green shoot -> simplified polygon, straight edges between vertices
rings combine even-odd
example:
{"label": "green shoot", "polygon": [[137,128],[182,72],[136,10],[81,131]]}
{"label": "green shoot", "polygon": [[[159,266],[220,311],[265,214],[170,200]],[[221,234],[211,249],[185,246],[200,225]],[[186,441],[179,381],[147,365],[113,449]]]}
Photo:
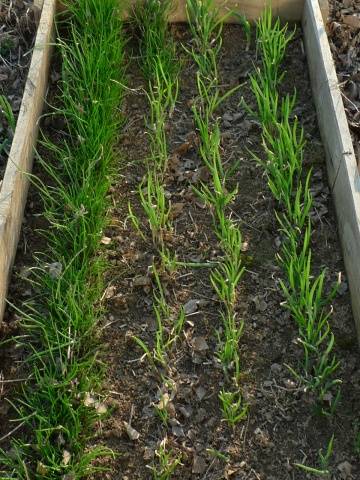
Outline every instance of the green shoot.
{"label": "green shoot", "polygon": [[164,438],[161,442],[159,447],[155,453],[158,460],[158,464],[153,466],[149,467],[152,471],[153,476],[153,480],[170,480],[175,471],[180,464],[181,466],[181,455],[175,456],[172,450],[167,450],[167,438]]}
{"label": "green shoot", "polygon": [[296,94],[286,97],[280,101],[277,90],[284,74],[280,74],[280,66],[284,58],[287,46],[294,34],[288,33],[287,26],[281,27],[279,20],[273,22],[271,10],[267,8],[257,25],[258,42],[262,55],[262,68],[257,70],[251,78],[251,85],[258,107],[257,115],[262,124],[264,149],[266,154],[266,162],[255,157],[266,173],[270,190],[283,212],[276,214],[280,230],[284,238],[281,250],[278,255],[278,260],[286,277],[280,283],[285,299],[284,305],[291,313],[299,328],[299,343],[303,349],[302,373],[290,368],[296,377],[317,394],[318,402],[322,405],[332,389],[337,392],[330,406],[330,413],[334,411],[340,393],[338,387],[340,381],[334,377],[339,364],[333,353],[334,339],[329,323],[331,312],[330,304],[337,291],[336,285],[328,295],[324,294],[326,270],[322,270],[318,275],[314,277],[311,247],[311,236],[312,232],[310,216],[313,201],[310,189],[311,169],[304,180],[303,167],[304,133],[296,117],[292,120],[292,114],[296,101]]}
{"label": "green shoot", "polygon": [[319,461],[319,468],[311,467],[303,464],[295,463],[294,466],[308,473],[318,476],[330,476],[330,471],[329,466],[331,457],[333,453],[334,436],[333,434],[327,446],[326,451],[323,455],[323,452],[321,448],[318,453]]}
{"label": "green shoot", "polygon": [[224,420],[233,428],[235,427],[237,423],[246,418],[248,413],[248,405],[244,401],[239,391],[232,392],[223,390],[221,390],[219,394],[220,403],[223,416]]}

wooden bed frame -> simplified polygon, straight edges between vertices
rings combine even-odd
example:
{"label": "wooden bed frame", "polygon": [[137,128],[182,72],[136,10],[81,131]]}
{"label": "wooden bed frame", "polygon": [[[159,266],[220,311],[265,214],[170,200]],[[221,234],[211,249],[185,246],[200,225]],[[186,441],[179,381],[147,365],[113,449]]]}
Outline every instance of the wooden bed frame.
{"label": "wooden bed frame", "polygon": [[[360,178],[348,125],[324,23],[328,14],[328,0],[271,0],[272,8],[275,15],[286,21],[294,21],[302,23],[309,70],[320,130],[325,150],[329,183],[336,209],[340,236],[347,276],[351,294],[353,312],[360,340]],[[0,193],[0,321],[4,312],[9,281],[21,229],[29,181],[27,174],[31,172],[34,149],[37,140],[38,124],[46,94],[56,8],[62,8],[55,0],[35,0],[35,4],[41,8],[42,12],[31,63],[15,133]],[[257,19],[267,4],[267,0],[219,0],[218,4],[223,14],[234,8],[251,20]],[[186,21],[185,0],[179,0],[178,5],[174,10],[171,21],[177,22]]]}

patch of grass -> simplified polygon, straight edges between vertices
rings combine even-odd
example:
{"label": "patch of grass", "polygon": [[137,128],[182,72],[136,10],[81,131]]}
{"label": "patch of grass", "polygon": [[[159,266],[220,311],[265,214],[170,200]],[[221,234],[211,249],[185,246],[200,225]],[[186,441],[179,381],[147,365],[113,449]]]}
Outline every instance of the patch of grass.
{"label": "patch of grass", "polygon": [[7,467],[5,476],[19,480],[38,479],[81,479],[99,469],[92,462],[100,456],[113,454],[103,446],[87,449],[88,439],[92,437],[95,425],[105,409],[96,409],[97,401],[90,404],[86,401],[88,395],[99,399],[104,366],[101,361],[96,327],[102,311],[100,300],[103,290],[102,278],[104,263],[98,253],[108,207],[107,194],[111,181],[113,149],[120,121],[118,109],[123,94],[124,74],[124,41],[117,0],[81,0],[67,3],[69,14],[63,25],[67,32],[66,39],[58,38],[58,47],[62,56],[61,105],[59,112],[65,119],[69,135],[57,145],[48,140],[43,142],[53,160],[38,158],[46,174],[50,179],[50,187],[37,180],[44,206],[44,214],[49,223],[49,229],[44,233],[48,246],[46,254],[41,254],[32,279],[33,297],[20,313],[22,327],[27,336],[23,346],[27,352],[26,364],[34,378],[24,385],[20,396],[15,403],[18,419],[27,428],[28,434],[13,441],[11,453],[2,452],[2,461]]}

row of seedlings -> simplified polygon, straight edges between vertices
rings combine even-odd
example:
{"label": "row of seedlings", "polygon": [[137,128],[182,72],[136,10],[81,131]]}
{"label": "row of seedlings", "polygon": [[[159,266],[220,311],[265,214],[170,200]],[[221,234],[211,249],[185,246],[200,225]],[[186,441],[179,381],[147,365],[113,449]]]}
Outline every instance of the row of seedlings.
{"label": "row of seedlings", "polygon": [[[152,349],[140,337],[133,337],[137,344],[141,347],[160,379],[159,394],[159,402],[154,405],[155,410],[166,431],[169,425],[170,415],[168,410],[173,388],[173,383],[169,374],[169,355],[181,333],[185,322],[185,314],[182,308],[176,313],[168,303],[161,277],[166,272],[174,273],[177,267],[176,255],[166,246],[172,234],[171,211],[171,204],[166,196],[165,183],[168,161],[167,123],[174,113],[179,89],[178,79],[180,66],[176,59],[176,45],[169,33],[168,18],[172,1],[151,0],[144,4],[138,4],[134,10],[134,22],[140,33],[140,61],[143,74],[148,83],[147,97],[150,113],[146,121],[150,154],[147,160],[147,170],[138,190],[141,205],[151,232],[152,240],[157,254],[151,268],[153,280],[153,308],[156,324],[154,345]],[[166,432],[156,451],[157,461],[151,468],[154,479],[170,478],[180,463],[181,457],[167,447]],[[129,204],[129,215],[133,224],[144,240],[148,240],[142,231],[140,221]]]}
{"label": "row of seedlings", "polygon": [[281,70],[287,46],[295,34],[289,33],[286,25],[282,27],[279,20],[273,21],[271,10],[267,9],[257,24],[257,37],[262,59],[261,67],[252,74],[250,81],[257,105],[256,115],[262,126],[262,139],[267,158],[265,162],[258,161],[264,169],[271,192],[278,204],[276,216],[282,238],[282,244],[277,258],[285,277],[279,282],[285,298],[284,303],[299,328],[298,344],[302,346],[303,354],[301,367],[295,366],[289,369],[308,391],[313,392],[322,413],[332,413],[336,407],[340,393],[340,380],[335,377],[339,363],[333,351],[334,337],[329,322],[331,311],[331,303],[337,291],[337,283],[328,293],[325,286],[326,272],[325,268],[318,274],[314,271],[311,246],[312,230],[312,222],[311,217],[313,201],[310,186],[312,171],[304,172],[303,158],[305,143],[303,130],[293,112],[296,101],[296,93],[280,98],[279,87],[284,75]]}
{"label": "row of seedlings", "polygon": [[64,119],[65,130],[60,140],[44,139],[43,144],[46,153],[43,158],[38,157],[46,182],[39,179],[34,180],[39,190],[48,226],[44,234],[47,245],[46,253],[39,254],[30,279],[33,296],[19,313],[23,335],[17,338],[17,346],[25,351],[24,369],[29,376],[13,404],[17,417],[18,434],[12,439],[10,451],[1,451],[1,478],[22,480],[37,479],[82,479],[99,469],[93,463],[95,459],[105,455],[112,455],[111,451],[101,446],[88,447],[96,426],[107,410],[101,393],[104,365],[101,359],[101,346],[97,327],[102,315],[103,274],[105,266],[99,249],[108,209],[108,190],[111,184],[113,164],[113,148],[120,122],[119,108],[123,94],[124,76],[123,62],[124,46],[118,0],[81,0],[67,3],[67,18],[59,20],[64,37],[58,32],[57,47],[61,55],[62,69],[56,113]]}
{"label": "row of seedlings", "polygon": [[237,194],[237,187],[229,191],[228,181],[237,165],[225,169],[221,157],[221,142],[220,121],[216,116],[216,112],[221,103],[235,92],[240,87],[235,87],[222,95],[220,91],[218,73],[218,61],[222,43],[222,27],[224,19],[219,19],[219,11],[215,8],[212,0],[199,1],[195,0],[187,0],[187,13],[194,44],[187,51],[195,63],[197,70],[196,77],[198,96],[192,107],[194,122],[200,138],[199,154],[210,172],[211,185],[202,184],[196,191],[199,196],[211,209],[215,233],[220,243],[223,255],[217,266],[210,275],[211,284],[222,306],[221,316],[223,325],[218,334],[219,345],[216,354],[224,369],[227,386],[219,392],[220,405],[225,420],[232,426],[247,416],[248,407],[242,396],[239,383],[241,374],[240,368],[239,342],[243,329],[243,321],[238,319],[236,308],[238,285],[244,272],[242,257],[242,238],[240,229],[229,214],[229,207]]}

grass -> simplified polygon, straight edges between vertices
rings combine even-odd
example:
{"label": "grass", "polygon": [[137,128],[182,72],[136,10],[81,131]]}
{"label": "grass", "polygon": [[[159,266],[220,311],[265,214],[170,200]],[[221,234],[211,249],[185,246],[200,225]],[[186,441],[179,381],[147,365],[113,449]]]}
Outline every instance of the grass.
{"label": "grass", "polygon": [[85,401],[88,395],[100,400],[101,387],[104,367],[96,329],[102,310],[100,299],[103,291],[102,278],[104,263],[98,253],[108,207],[107,194],[111,181],[114,142],[116,138],[120,120],[118,109],[123,94],[124,74],[123,66],[124,44],[117,0],[81,0],[67,3],[70,15],[61,25],[67,32],[66,39],[58,38],[58,47],[62,57],[61,104],[59,113],[65,118],[68,136],[60,145],[47,140],[43,142],[53,161],[38,159],[50,181],[49,187],[37,181],[49,227],[44,233],[48,246],[46,254],[40,254],[31,282],[35,295],[21,314],[23,330],[26,334],[26,342],[22,345],[27,353],[26,366],[32,373],[33,380],[24,385],[20,396],[14,405],[19,423],[23,423],[27,433],[12,442],[12,455],[2,452],[2,463],[7,466],[2,478],[33,479],[80,479],[99,469],[92,462],[100,456],[112,454],[109,450],[101,446],[88,449],[87,444],[104,409],[99,409]]}
{"label": "grass", "polygon": [[333,351],[334,339],[329,322],[331,311],[330,304],[337,292],[337,285],[327,294],[325,290],[326,269],[314,274],[311,246],[312,227],[310,214],[313,202],[310,186],[312,172],[304,173],[303,162],[305,143],[303,130],[293,112],[296,101],[296,93],[280,99],[278,91],[285,72],[280,73],[287,46],[292,39],[294,32],[289,33],[286,25],[282,27],[279,20],[273,21],[271,11],[267,9],[257,24],[258,43],[262,57],[262,65],[251,77],[251,87],[258,106],[256,114],[262,125],[264,150],[266,154],[266,162],[255,157],[266,173],[269,187],[279,206],[276,215],[283,242],[277,258],[285,276],[280,282],[285,299],[285,304],[299,328],[299,343],[302,347],[304,355],[300,369],[289,367],[295,376],[309,389],[315,392],[320,405],[324,406],[324,400],[330,391],[335,392],[329,411],[333,412],[339,398],[339,388],[340,380],[335,377],[339,364]]}
{"label": "grass", "polygon": [[167,448],[167,438],[165,437],[161,442],[158,448],[155,452],[157,459],[157,464],[155,464],[150,468],[152,472],[152,476],[153,480],[170,480],[177,467],[181,464],[181,455],[175,456],[173,451]]}
{"label": "grass", "polygon": [[[16,120],[14,115],[10,104],[4,95],[0,95],[0,114],[5,121],[0,123],[6,123],[11,132],[15,131],[16,124]],[[3,152],[7,153],[6,152],[11,143],[11,139],[7,136],[0,142],[0,156]],[[0,120],[2,120],[1,118],[0,116]]]}
{"label": "grass", "polygon": [[141,347],[151,364],[156,368],[156,364],[166,366],[168,359],[168,355],[176,341],[182,332],[185,320],[185,312],[181,306],[178,313],[174,315],[167,302],[159,273],[154,264],[152,268],[155,282],[153,294],[153,309],[156,322],[156,329],[154,346],[153,350],[141,339],[135,336],[133,340]]}

